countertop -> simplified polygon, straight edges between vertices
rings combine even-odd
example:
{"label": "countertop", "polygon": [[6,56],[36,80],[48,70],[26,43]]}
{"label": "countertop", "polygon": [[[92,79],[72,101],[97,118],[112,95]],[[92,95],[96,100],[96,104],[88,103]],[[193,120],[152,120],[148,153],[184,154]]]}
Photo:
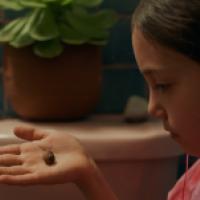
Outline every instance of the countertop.
{"label": "countertop", "polygon": [[78,138],[85,147],[88,152],[97,160],[126,160],[135,159],[139,160],[144,159],[156,159],[161,158],[174,157],[182,154],[180,147],[172,140],[169,133],[162,128],[161,122],[157,121],[149,121],[142,123],[128,123],[124,121],[122,115],[95,115],[85,120],[70,122],[62,122],[40,123],[24,121],[19,119],[0,119],[0,145],[23,142],[13,135],[12,131],[15,126],[26,124],[45,129],[53,129],[66,132],[71,134]]}

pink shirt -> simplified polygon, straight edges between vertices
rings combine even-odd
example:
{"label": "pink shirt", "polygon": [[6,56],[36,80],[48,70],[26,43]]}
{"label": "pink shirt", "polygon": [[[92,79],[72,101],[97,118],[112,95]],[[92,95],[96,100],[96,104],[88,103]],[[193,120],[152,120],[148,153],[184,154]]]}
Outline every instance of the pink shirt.
{"label": "pink shirt", "polygon": [[[168,196],[168,200],[195,200],[200,200],[200,160],[198,160],[188,171],[186,174],[181,177],[173,188],[169,193]],[[183,198],[183,189],[184,191],[184,199]],[[185,188],[184,186],[185,183]]]}

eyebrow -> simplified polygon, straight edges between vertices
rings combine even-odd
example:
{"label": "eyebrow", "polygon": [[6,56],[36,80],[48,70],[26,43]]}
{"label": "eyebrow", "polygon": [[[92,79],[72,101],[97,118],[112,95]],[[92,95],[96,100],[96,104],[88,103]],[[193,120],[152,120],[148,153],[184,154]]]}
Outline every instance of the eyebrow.
{"label": "eyebrow", "polygon": [[166,71],[165,69],[157,69],[153,68],[155,69],[151,68],[153,69],[145,69],[141,70],[142,73],[146,75],[148,75],[161,72]]}

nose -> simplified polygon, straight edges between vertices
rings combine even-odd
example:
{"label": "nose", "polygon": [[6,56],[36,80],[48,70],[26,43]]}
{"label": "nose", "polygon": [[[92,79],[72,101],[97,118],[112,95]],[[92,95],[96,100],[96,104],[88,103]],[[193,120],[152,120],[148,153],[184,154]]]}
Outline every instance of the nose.
{"label": "nose", "polygon": [[161,120],[166,119],[167,115],[166,117],[166,112],[160,101],[154,96],[152,95],[149,96],[148,109],[148,113],[152,116],[156,118],[163,119]]}

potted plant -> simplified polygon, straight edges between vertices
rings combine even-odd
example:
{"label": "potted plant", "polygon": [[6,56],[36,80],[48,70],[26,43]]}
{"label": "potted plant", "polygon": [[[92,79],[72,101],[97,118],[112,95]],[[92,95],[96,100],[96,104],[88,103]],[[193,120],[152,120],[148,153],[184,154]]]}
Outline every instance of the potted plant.
{"label": "potted plant", "polygon": [[20,16],[6,24],[0,31],[0,41],[4,46],[4,82],[5,94],[8,100],[17,114],[24,119],[39,120],[76,119],[83,117],[90,113],[95,107],[99,98],[101,86],[101,46],[106,44],[108,40],[110,29],[116,21],[116,14],[112,11],[98,9],[103,0],[0,0],[0,7],[4,10],[10,9],[18,12],[22,12]]}

